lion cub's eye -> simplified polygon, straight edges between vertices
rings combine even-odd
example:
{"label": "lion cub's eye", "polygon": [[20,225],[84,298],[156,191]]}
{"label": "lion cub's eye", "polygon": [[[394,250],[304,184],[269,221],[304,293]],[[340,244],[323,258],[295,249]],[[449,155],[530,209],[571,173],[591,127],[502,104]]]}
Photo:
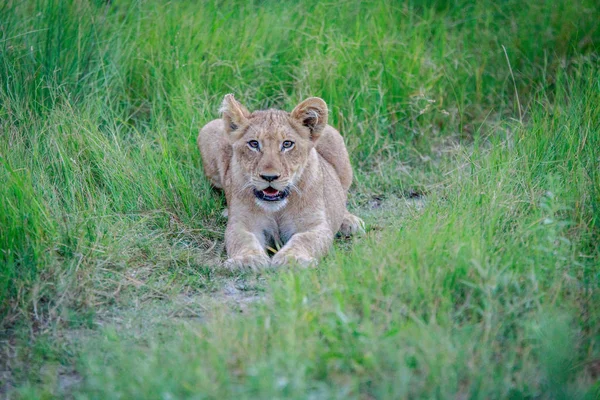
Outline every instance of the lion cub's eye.
{"label": "lion cub's eye", "polygon": [[282,150],[287,150],[291,149],[294,145],[294,142],[289,140],[285,140],[287,141],[283,141],[282,146]]}
{"label": "lion cub's eye", "polygon": [[258,141],[256,140],[251,140],[247,142],[248,146],[252,149],[254,149],[258,150],[260,146]]}

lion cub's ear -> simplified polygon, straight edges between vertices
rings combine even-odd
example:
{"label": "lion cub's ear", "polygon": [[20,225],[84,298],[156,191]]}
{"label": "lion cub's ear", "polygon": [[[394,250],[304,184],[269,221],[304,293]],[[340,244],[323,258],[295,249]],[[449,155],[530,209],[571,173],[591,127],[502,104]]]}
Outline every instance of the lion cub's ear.
{"label": "lion cub's ear", "polygon": [[325,101],[317,97],[311,97],[300,103],[291,113],[291,117],[297,120],[300,124],[309,128],[312,141],[317,140],[320,135],[327,124],[328,116],[328,109]]}
{"label": "lion cub's ear", "polygon": [[246,108],[234,98],[233,94],[227,94],[225,96],[220,109],[224,123],[226,132],[230,135],[235,132],[238,128],[246,123],[250,114]]}

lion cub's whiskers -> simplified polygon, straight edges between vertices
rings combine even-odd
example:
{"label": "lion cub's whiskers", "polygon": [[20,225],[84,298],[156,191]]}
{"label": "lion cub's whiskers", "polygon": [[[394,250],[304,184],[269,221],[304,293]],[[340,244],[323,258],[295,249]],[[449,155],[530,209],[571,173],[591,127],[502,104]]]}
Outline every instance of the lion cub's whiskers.
{"label": "lion cub's whiskers", "polygon": [[299,195],[301,196],[302,194],[302,192],[297,185],[293,182],[292,181],[289,185],[289,187]]}
{"label": "lion cub's whiskers", "polygon": [[250,187],[254,186],[254,184],[253,180],[249,180],[251,181],[246,182],[241,188],[236,191],[235,190],[235,195],[239,195],[240,194],[245,190]]}

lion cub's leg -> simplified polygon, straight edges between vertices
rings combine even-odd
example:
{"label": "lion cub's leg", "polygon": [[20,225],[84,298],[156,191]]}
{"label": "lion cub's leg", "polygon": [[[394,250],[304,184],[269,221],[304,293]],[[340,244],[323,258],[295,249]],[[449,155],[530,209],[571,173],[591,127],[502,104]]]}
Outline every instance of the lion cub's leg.
{"label": "lion cub's leg", "polygon": [[225,233],[225,239],[228,257],[224,265],[230,269],[234,269],[249,268],[253,270],[257,270],[270,265],[270,260],[257,236],[240,223],[229,223]]}
{"label": "lion cub's leg", "polygon": [[346,210],[339,232],[344,236],[350,236],[360,232],[361,233],[365,233],[365,225],[363,220],[347,211]]}
{"label": "lion cub's leg", "polygon": [[305,267],[317,264],[317,259],[325,255],[329,249],[333,241],[333,232],[327,227],[319,227],[308,231],[294,234],[284,247],[273,256],[271,263],[274,266],[281,266],[295,262],[301,266]]}

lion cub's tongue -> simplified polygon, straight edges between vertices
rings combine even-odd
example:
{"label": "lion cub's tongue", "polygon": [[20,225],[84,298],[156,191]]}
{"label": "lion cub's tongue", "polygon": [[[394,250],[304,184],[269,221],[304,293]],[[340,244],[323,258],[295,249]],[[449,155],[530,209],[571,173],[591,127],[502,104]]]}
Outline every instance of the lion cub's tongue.
{"label": "lion cub's tongue", "polygon": [[278,194],[279,191],[277,189],[270,187],[267,188],[262,191],[267,195],[269,196],[273,196],[277,194]]}

